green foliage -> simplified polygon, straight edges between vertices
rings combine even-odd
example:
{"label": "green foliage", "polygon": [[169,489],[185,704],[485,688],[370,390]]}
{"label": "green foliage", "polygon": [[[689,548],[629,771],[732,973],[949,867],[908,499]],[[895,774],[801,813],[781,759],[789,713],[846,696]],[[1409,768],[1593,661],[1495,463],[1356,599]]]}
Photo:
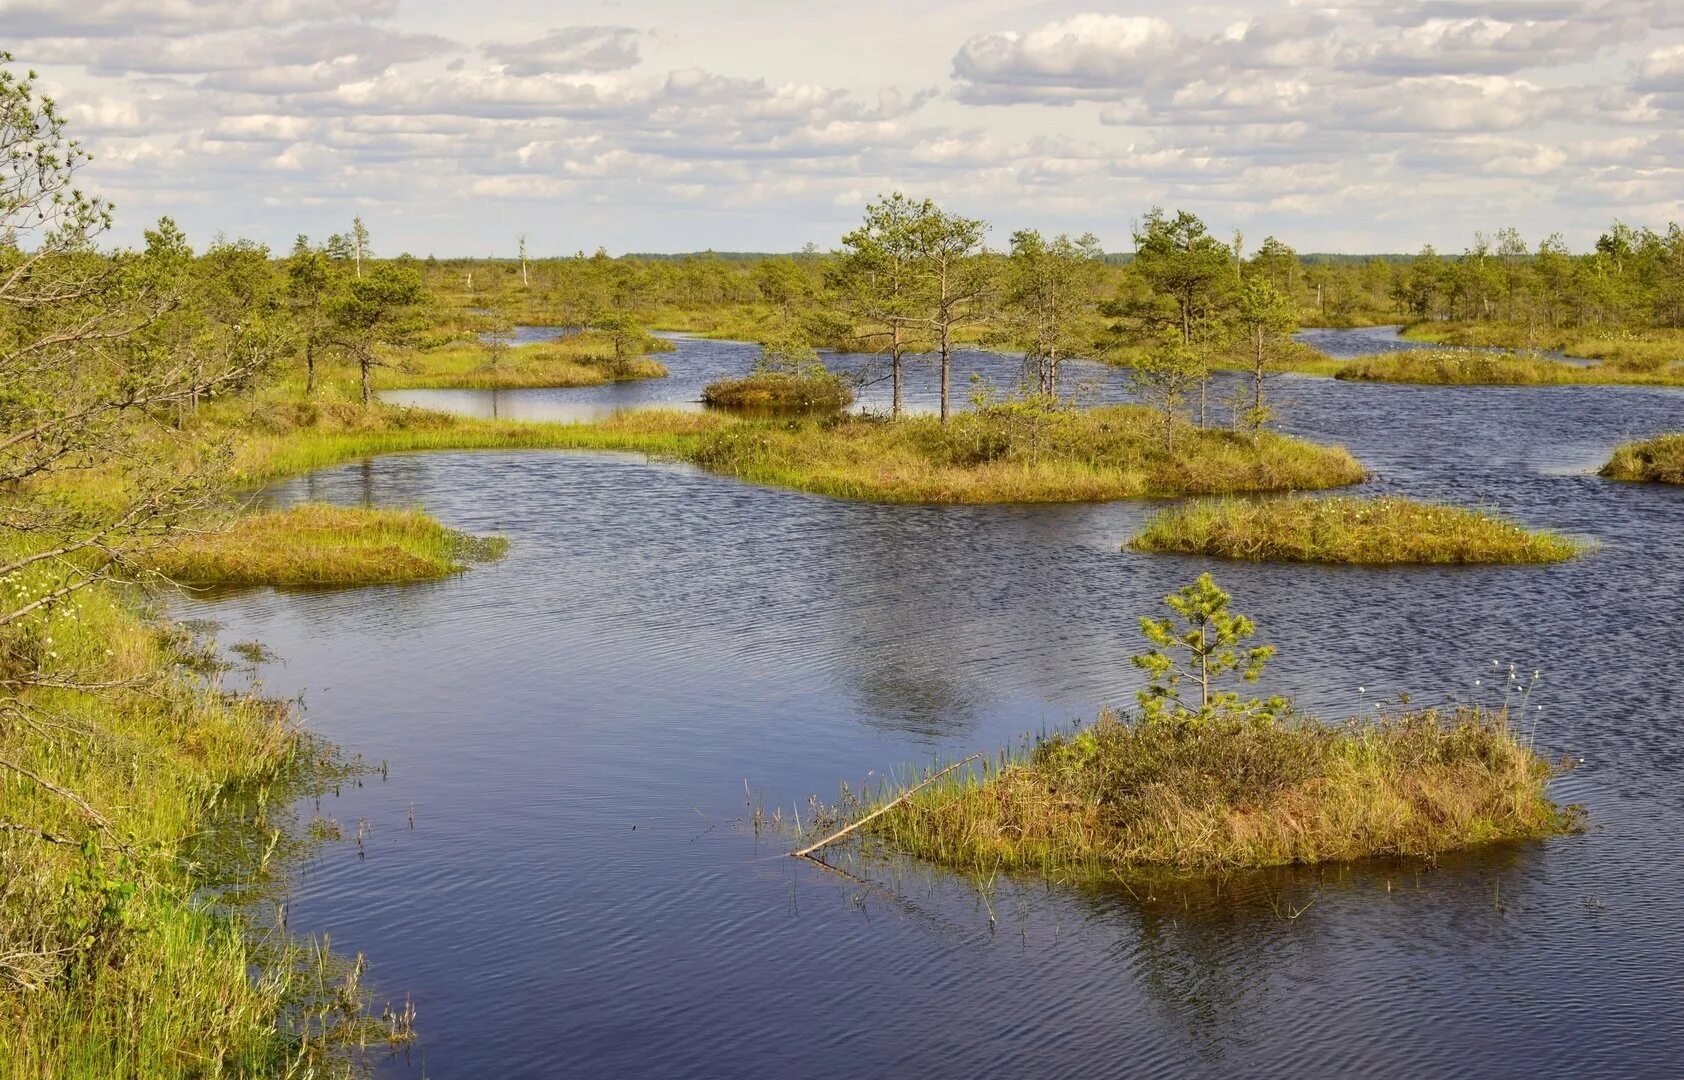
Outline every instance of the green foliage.
{"label": "green foliage", "polygon": [[1210,367],[1206,355],[1171,333],[1160,338],[1156,345],[1136,358],[1130,371],[1130,385],[1133,392],[1160,413],[1162,435],[1166,448],[1172,448],[1190,397],[1209,379]]}
{"label": "green foliage", "polygon": [[1210,234],[1203,220],[1184,210],[1172,216],[1155,206],[1135,230],[1136,258],[1132,266],[1154,290],[1172,299],[1174,307],[1174,325],[1186,346],[1194,345],[1198,323],[1213,320],[1235,284],[1234,251]]}
{"label": "green foliage", "polygon": [[[1134,665],[1146,673],[1151,683],[1138,694],[1143,716],[1148,722],[1200,726],[1219,716],[1271,724],[1286,709],[1286,702],[1280,698],[1242,700],[1237,692],[1220,686],[1226,676],[1235,675],[1244,682],[1256,682],[1275,649],[1271,646],[1243,646],[1257,629],[1248,617],[1228,610],[1232,597],[1216,585],[1209,573],[1164,600],[1176,617],[1161,619],[1142,617],[1139,627],[1154,649],[1133,658]],[[1182,681],[1195,683],[1200,693],[1196,710],[1182,702]]]}
{"label": "green foliage", "polygon": [[1275,407],[1267,392],[1267,381],[1291,362],[1290,334],[1296,327],[1296,312],[1288,297],[1270,279],[1272,268],[1267,263],[1241,283],[1236,296],[1232,317],[1243,341],[1251,392],[1247,396],[1242,388],[1234,402],[1237,421],[1243,427],[1257,432],[1268,425],[1275,416]]}
{"label": "green foliage", "polygon": [[365,407],[372,402],[371,368],[377,363],[376,345],[402,345],[417,328],[411,317],[425,294],[419,274],[413,269],[393,264],[380,264],[369,273],[346,280],[328,304],[328,314],[336,336],[335,341],[350,352],[357,360],[361,375],[361,398]]}
{"label": "green foliage", "polygon": [[999,327],[1004,341],[1023,347],[1027,379],[1037,393],[1051,397],[1058,396],[1060,366],[1064,360],[1095,353],[1099,327],[1098,305],[1103,253],[1096,237],[1089,233],[1073,239],[1063,233],[1049,241],[1035,230],[1021,230],[1013,234],[1003,290],[1003,315]]}
{"label": "green foliage", "polygon": [[829,373],[816,351],[808,343],[807,338],[792,326],[786,324],[768,336],[764,342],[754,368],[754,374],[781,374],[800,378],[827,377]]}

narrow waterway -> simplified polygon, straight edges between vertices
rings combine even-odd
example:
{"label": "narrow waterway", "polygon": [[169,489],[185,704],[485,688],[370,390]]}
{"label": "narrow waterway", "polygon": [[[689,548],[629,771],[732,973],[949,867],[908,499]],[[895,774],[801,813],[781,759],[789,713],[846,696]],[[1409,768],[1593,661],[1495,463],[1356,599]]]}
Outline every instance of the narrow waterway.
{"label": "narrow waterway", "polygon": [[[261,640],[283,659],[264,670],[270,690],[303,694],[312,728],[388,771],[304,811],[369,826],[365,858],[349,843],[329,847],[292,899],[292,926],[331,932],[337,949],[365,952],[382,993],[414,996],[423,1046],[384,1071],[402,1077],[1040,1075],[1667,1075],[1684,1052],[1684,748],[1675,627],[1684,611],[1684,489],[1612,484],[1593,475],[1616,442],[1684,425],[1684,392],[1633,388],[1433,388],[1282,379],[1288,429],[1349,448],[1379,475],[1371,489],[1487,507],[1601,542],[1589,557],[1546,568],[1372,569],[1230,564],[1120,552],[1153,506],[1143,503],[1033,507],[883,507],[768,489],[634,456],[536,452],[393,455],[276,485],[272,497],[423,506],[456,527],[510,537],[509,558],[437,584],[331,592],[251,592],[190,605],[191,615],[222,621],[224,642]],[[1586,760],[1555,792],[1590,808],[1585,836],[1491,849],[1438,862],[1270,872],[1135,891],[996,881],[989,890],[923,867],[849,867],[863,882],[800,865],[745,825],[748,797],[786,810],[894,770],[1013,743],[1023,734],[1133,700],[1139,616],[1207,568],[1281,650],[1265,684],[1330,717],[1373,710],[1375,698],[1491,700],[1511,662],[1544,675],[1531,723],[1540,747]],[[501,416],[580,416],[627,405],[692,401],[705,381],[752,364],[752,346],[682,338],[665,381],[572,391],[418,392],[405,399]],[[1122,374],[1090,367],[1076,374],[1094,401],[1125,394]],[[1015,361],[967,353],[962,366],[1011,385]],[[910,398],[928,408],[934,374],[915,363]]]}

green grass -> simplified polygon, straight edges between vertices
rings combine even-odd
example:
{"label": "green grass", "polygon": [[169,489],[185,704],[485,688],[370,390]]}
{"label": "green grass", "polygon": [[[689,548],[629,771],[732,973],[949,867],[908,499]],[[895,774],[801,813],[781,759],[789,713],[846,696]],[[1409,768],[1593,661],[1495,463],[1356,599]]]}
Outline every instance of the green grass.
{"label": "green grass", "polygon": [[255,483],[387,453],[454,450],[572,449],[639,452],[660,457],[684,457],[694,449],[700,434],[733,421],[710,414],[653,409],[629,413],[595,423],[570,424],[472,419],[427,410],[380,405],[365,409],[348,401],[268,401],[255,407],[206,416],[212,431],[235,426],[242,432],[235,449],[234,474],[244,482]]}
{"label": "green grass", "polygon": [[1417,349],[1389,353],[1347,362],[1335,372],[1335,378],[1350,381],[1370,381],[1449,385],[1684,385],[1684,365],[1676,365],[1652,371],[1638,371],[1606,364],[1581,366],[1528,354],[1487,352],[1461,349]]}
{"label": "green grass", "polygon": [[527,423],[459,418],[431,411],[322,400],[270,400],[255,406],[205,409],[200,420],[214,430],[239,430],[235,471],[246,483],[293,475],[376,454],[424,450],[521,449],[619,450],[681,460],[746,481],[839,497],[894,502],[1044,502],[1105,500],[1146,496],[1311,490],[1359,483],[1366,473],[1347,452],[1268,432],[1258,437],[1178,423],[1172,448],[1165,445],[1162,417],[1137,405],[1061,411],[1026,420],[1008,408],[958,414],[946,427],[930,416],[892,422],[873,418],[740,419],[717,413],[641,410],[593,423]]}
{"label": "green grass", "polygon": [[1566,342],[1564,347],[1569,355],[1601,360],[1612,366],[1635,371],[1657,371],[1684,364],[1684,331],[1655,329],[1639,333],[1619,333],[1583,334]]}
{"label": "green grass", "polygon": [[1506,322],[1426,320],[1404,325],[1399,336],[1409,340],[1449,346],[1524,350],[1541,349],[1560,350],[1566,343],[1565,332],[1545,327],[1530,327]]}
{"label": "green grass", "polygon": [[188,534],[148,553],[148,568],[178,583],[194,585],[348,586],[416,581],[444,577],[467,569],[463,561],[500,558],[508,544],[500,538],[479,539],[448,528],[419,511],[339,507],[323,504],[305,504],[285,510],[241,516],[207,531]]}
{"label": "green grass", "polygon": [[842,379],[832,374],[796,375],[778,372],[761,372],[746,377],[720,380],[710,384],[703,391],[702,400],[708,405],[748,410],[778,411],[837,412],[853,403],[853,394]]}
{"label": "green grass", "polygon": [[1560,351],[1572,357],[1602,361],[1611,369],[1636,373],[1664,372],[1684,362],[1684,330],[1653,327],[1635,330],[1583,328],[1576,329],[1531,327],[1501,322],[1453,322],[1431,321],[1412,324],[1401,330],[1403,338],[1453,346],[1477,346],[1520,350],[1541,349]]}
{"label": "green grass", "polygon": [[[1154,868],[1200,871],[1351,860],[1377,856],[1425,856],[1498,841],[1547,837],[1579,829],[1579,814],[1551,803],[1545,787],[1556,771],[1510,726],[1505,713],[1465,709],[1413,711],[1374,721],[1330,725],[1303,717],[1272,724],[1217,718],[1195,727],[1169,723],[1128,722],[1108,713],[1086,731],[1043,737],[1028,752],[937,781],[865,826],[866,843],[984,875],[1000,870],[1038,873],[1061,880],[1116,879]],[[900,793],[886,790],[875,803],[843,809],[846,817],[887,805]]]}
{"label": "green grass", "polygon": [[[613,382],[667,377],[666,366],[644,354],[616,359],[612,342],[607,336],[590,330],[548,342],[494,349],[477,342],[454,343],[429,350],[406,353],[375,372],[374,384],[381,389],[408,388],[494,389],[597,386]],[[644,334],[643,351],[669,351],[674,347],[663,339]]]}
{"label": "green grass", "polygon": [[1230,559],[1355,564],[1530,564],[1563,561],[1581,552],[1583,544],[1553,532],[1529,530],[1507,519],[1477,510],[1423,503],[1396,497],[1372,499],[1334,496],[1208,501],[1168,509],[1154,516],[1128,546],[1143,552],[1196,554]]}
{"label": "green grass", "polygon": [[1342,448],[1319,446],[1269,432],[1257,439],[1223,430],[1202,431],[1184,423],[1166,447],[1161,416],[1139,406],[1112,406],[1087,410],[1068,410],[1026,420],[1008,409],[959,414],[946,426],[933,417],[915,417],[894,422],[871,418],[744,423],[716,428],[703,436],[693,458],[703,467],[751,481],[835,496],[893,502],[958,503],[1092,501],[1163,495],[1318,489],[1358,483],[1366,477],[1362,467]]}
{"label": "green grass", "polygon": [[1611,459],[1600,471],[1600,475],[1617,480],[1674,484],[1684,484],[1684,433],[1670,433],[1646,440],[1622,445],[1616,449]]}
{"label": "green grass", "polygon": [[[362,992],[327,951],[290,938],[270,922],[255,921],[241,899],[275,895],[306,848],[286,808],[342,771],[301,733],[287,704],[225,691],[206,646],[137,612],[125,590],[102,584],[0,629],[0,679],[8,680],[8,719],[0,728],[0,918],[0,1078],[341,1076],[349,1067],[328,1054],[327,1043],[370,1036]],[[9,595],[27,598],[50,588],[55,572],[38,566],[0,581]]]}

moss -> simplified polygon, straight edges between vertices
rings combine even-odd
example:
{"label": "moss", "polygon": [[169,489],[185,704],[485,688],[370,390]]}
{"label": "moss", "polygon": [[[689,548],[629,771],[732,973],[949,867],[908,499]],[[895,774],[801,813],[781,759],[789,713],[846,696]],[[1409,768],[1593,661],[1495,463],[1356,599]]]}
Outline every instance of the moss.
{"label": "moss", "polygon": [[1534,532],[1498,516],[1476,510],[1422,503],[1395,497],[1372,499],[1337,497],[1207,501],[1158,513],[1129,545],[1136,550],[1157,553],[1197,554],[1232,559],[1359,564],[1549,563],[1569,559],[1582,550],[1582,544],[1549,531]]}

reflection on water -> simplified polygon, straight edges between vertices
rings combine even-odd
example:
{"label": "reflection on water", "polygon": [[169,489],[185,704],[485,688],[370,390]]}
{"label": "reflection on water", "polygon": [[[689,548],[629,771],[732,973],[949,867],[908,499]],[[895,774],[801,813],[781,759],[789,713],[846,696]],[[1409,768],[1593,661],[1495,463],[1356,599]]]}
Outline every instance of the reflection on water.
{"label": "reflection on water", "polygon": [[[1310,328],[1298,331],[1294,336],[1298,341],[1307,344],[1336,359],[1346,359],[1391,352],[1424,349],[1440,350],[1451,349],[1481,352],[1506,352],[1511,350],[1498,347],[1472,346],[1451,346],[1400,337],[1401,325],[1351,328]],[[1536,350],[1542,357],[1578,365],[1587,365],[1595,361],[1572,357],[1558,350]]]}
{"label": "reflection on water", "polygon": [[[380,397],[390,403],[434,408],[470,416],[519,420],[576,422],[597,420],[629,409],[655,407],[700,411],[703,388],[715,380],[747,376],[760,355],[758,344],[712,340],[684,334],[665,333],[677,350],[660,356],[670,373],[667,378],[608,384],[600,387],[502,390],[384,390]],[[1021,356],[963,348],[954,355],[953,400],[955,407],[968,408],[973,376],[1005,392],[1018,386],[1022,375]],[[1408,348],[1443,348],[1397,337],[1397,326],[1347,329],[1308,329],[1295,337],[1335,357],[1348,358]],[[1080,361],[1068,361],[1062,382],[1083,405],[1132,401],[1127,369]],[[857,408],[886,415],[892,403],[892,389],[885,376],[883,360],[866,354],[824,353],[828,366],[859,381]],[[939,368],[932,358],[915,357],[905,366],[905,410],[915,413],[933,413],[939,408]],[[546,340],[571,331],[560,327],[515,327],[515,340],[523,344]],[[1211,396],[1212,403],[1226,401],[1238,374],[1218,373]]]}
{"label": "reflection on water", "polygon": [[[1684,741],[1669,629],[1684,585],[1684,490],[1606,483],[1591,473],[1616,441],[1680,425],[1684,394],[1643,388],[1441,388],[1356,384],[1292,378],[1291,430],[1348,447],[1380,474],[1372,490],[1496,507],[1531,523],[1598,538],[1601,550],[1559,567],[1378,569],[1224,564],[1119,551],[1154,507],[1143,502],[1045,507],[883,507],[762,488],[633,455],[500,452],[392,455],[276,485],[271,497],[425,506],[455,527],[510,537],[507,559],[440,584],[322,593],[245,592],[188,608],[225,624],[224,641],[262,640],[286,660],[265,670],[272,692],[304,694],[313,728],[390,769],[389,778],[323,801],[322,813],[371,824],[366,857],[331,849],[292,902],[291,921],[368,955],[381,992],[415,994],[425,1054],[390,1068],[397,1076],[1047,1074],[1667,1074],[1684,1048]],[[744,828],[745,790],[788,812],[911,763],[963,756],[1131,699],[1139,614],[1209,567],[1281,651],[1268,679],[1323,715],[1346,715],[1377,694],[1488,701],[1492,661],[1544,669],[1539,746],[1588,759],[1557,791],[1590,807],[1591,834],[1440,860],[1087,889],[1016,881],[975,883],[927,868],[842,863],[853,879],[780,857],[781,846]],[[753,360],[710,341],[672,353],[673,371]]]}

